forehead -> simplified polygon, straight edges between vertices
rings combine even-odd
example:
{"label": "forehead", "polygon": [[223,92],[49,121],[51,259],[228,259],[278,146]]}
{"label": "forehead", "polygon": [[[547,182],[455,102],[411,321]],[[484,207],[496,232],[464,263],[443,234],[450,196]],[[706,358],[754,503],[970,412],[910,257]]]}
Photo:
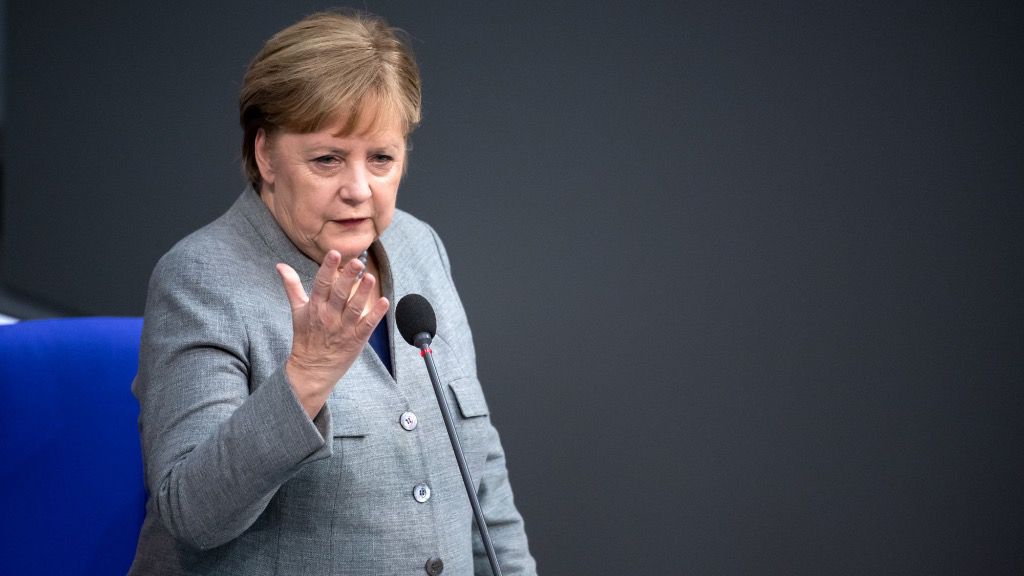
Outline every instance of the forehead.
{"label": "forehead", "polygon": [[342,117],[326,124],[314,132],[281,131],[275,139],[278,146],[294,150],[316,148],[336,148],[347,149],[354,147],[384,148],[402,150],[405,145],[405,135],[400,122],[380,120],[373,121],[363,120],[353,124],[348,117]]}
{"label": "forehead", "polygon": [[406,136],[407,128],[405,120],[397,108],[389,103],[386,99],[367,96],[356,107],[340,109],[330,116],[328,121],[324,125],[324,131],[337,138],[354,137],[394,137],[395,135],[404,140]]}

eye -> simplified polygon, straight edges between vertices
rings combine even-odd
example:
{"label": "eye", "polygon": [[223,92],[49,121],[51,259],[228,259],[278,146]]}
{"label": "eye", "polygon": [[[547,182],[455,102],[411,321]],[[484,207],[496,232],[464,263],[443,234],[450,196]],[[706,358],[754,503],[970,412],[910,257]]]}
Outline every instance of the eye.
{"label": "eye", "polygon": [[336,166],[341,163],[341,159],[335,155],[324,155],[314,159],[313,162],[321,166],[326,167],[331,167]]}
{"label": "eye", "polygon": [[369,160],[372,165],[379,167],[386,167],[391,165],[394,161],[394,157],[386,154],[375,154],[371,155]]}

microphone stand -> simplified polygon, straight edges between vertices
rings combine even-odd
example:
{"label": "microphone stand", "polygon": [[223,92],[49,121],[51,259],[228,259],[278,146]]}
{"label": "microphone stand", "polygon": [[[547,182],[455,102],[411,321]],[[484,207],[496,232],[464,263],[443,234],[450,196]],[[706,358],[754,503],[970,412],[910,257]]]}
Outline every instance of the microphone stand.
{"label": "microphone stand", "polygon": [[474,483],[469,470],[444,392],[437,374],[430,347],[432,336],[427,332],[421,332],[415,336],[413,344],[420,349],[420,353],[424,360],[454,452],[466,489],[474,515],[489,561],[494,576],[502,576],[475,489]]}

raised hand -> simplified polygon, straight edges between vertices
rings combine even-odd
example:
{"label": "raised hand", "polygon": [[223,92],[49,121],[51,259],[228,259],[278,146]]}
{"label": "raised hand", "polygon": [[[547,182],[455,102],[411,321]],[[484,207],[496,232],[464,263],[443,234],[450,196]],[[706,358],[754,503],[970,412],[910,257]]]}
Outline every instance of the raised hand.
{"label": "raised hand", "polygon": [[311,293],[307,296],[297,273],[288,265],[281,263],[276,268],[282,279],[292,311],[293,335],[292,349],[285,367],[286,375],[298,399],[311,419],[321,410],[335,385],[347,371],[361,352],[379,321],[384,317],[389,306],[388,300],[381,296],[371,303],[376,281],[372,274],[362,274],[365,265],[357,259],[352,259],[340,270],[341,254],[332,249],[326,255],[316,275]]}

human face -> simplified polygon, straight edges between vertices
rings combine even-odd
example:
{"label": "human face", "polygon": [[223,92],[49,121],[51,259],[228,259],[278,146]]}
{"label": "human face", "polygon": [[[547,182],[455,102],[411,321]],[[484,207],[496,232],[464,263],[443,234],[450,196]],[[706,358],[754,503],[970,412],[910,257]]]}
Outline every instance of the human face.
{"label": "human face", "polygon": [[289,239],[305,254],[319,264],[331,249],[339,251],[344,263],[361,254],[391,223],[394,213],[397,191],[402,175],[406,155],[404,131],[399,121],[372,121],[374,114],[363,114],[369,120],[344,135],[345,117],[316,133],[297,133],[281,130],[269,135],[261,130],[256,136],[255,153],[262,180],[261,197]]}

